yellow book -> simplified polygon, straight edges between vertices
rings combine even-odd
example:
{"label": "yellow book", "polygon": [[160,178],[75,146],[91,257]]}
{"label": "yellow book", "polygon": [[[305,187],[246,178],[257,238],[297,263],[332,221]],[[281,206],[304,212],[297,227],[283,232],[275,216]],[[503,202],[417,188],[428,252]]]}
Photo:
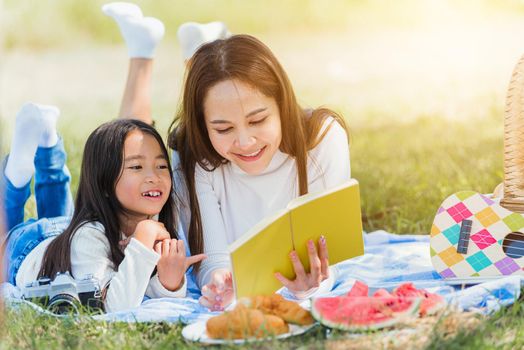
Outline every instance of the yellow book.
{"label": "yellow book", "polygon": [[309,271],[309,261],[306,244],[311,238],[316,244],[322,234],[326,237],[330,265],[363,254],[364,249],[359,190],[359,186],[356,180],[352,179],[345,183],[323,192],[307,194],[291,201],[285,209],[260,221],[240,238],[229,246],[233,272],[233,278],[236,296],[239,297],[273,293],[283,286],[274,276],[274,272],[279,272],[289,279],[294,279],[295,275],[289,256],[291,250],[296,250],[306,270]]}

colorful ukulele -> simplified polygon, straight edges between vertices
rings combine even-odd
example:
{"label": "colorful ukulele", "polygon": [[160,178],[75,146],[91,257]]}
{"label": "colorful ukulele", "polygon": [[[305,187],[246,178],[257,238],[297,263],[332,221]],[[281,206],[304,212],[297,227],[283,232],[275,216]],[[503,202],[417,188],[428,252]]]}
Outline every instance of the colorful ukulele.
{"label": "colorful ukulele", "polygon": [[430,252],[433,265],[437,272],[445,279],[457,279],[500,276],[517,274],[524,275],[524,107],[524,55],[516,65],[510,83],[506,103],[504,134],[504,197],[496,199],[471,191],[459,192],[448,197],[442,204],[438,210],[431,229]]}
{"label": "colorful ukulele", "polygon": [[524,215],[510,211],[486,196],[472,191],[464,191],[452,195],[443,202],[436,216],[431,230],[430,247],[432,262],[437,272],[444,278],[488,277],[501,275],[524,274],[524,234]]}

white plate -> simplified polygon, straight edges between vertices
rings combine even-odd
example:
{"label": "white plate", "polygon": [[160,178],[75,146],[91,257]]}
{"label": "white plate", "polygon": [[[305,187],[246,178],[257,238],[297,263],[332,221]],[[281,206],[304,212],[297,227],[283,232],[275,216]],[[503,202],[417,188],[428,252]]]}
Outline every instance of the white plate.
{"label": "white plate", "polygon": [[300,326],[289,324],[289,332],[273,337],[259,338],[237,339],[231,340],[227,339],[215,339],[208,337],[206,330],[206,320],[202,321],[199,321],[184,327],[182,331],[182,336],[187,340],[209,344],[240,344],[248,342],[254,342],[275,339],[284,339],[293,336],[299,335],[304,333],[317,324],[305,326]]}

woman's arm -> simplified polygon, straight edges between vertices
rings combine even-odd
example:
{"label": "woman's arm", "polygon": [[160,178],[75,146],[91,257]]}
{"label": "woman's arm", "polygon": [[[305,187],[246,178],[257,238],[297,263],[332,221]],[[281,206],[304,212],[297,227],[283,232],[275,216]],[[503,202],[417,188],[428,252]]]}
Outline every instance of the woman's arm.
{"label": "woman's arm", "polygon": [[197,277],[197,282],[201,288],[202,296],[199,301],[204,306],[214,310],[221,310],[232,302],[234,296],[232,284],[231,269],[231,265],[228,250],[228,242],[225,225],[222,215],[218,198],[212,184],[211,173],[205,171],[198,165],[195,170],[195,183],[196,191],[199,202],[204,239],[204,251],[207,257],[200,266],[200,270]]}
{"label": "woman's arm", "polygon": [[197,165],[195,171],[195,187],[200,209],[204,243],[204,252],[207,257],[202,263],[197,278],[198,284],[201,287],[210,282],[212,272],[217,269],[230,269],[231,268],[228,250],[228,244],[225,226],[220,207],[220,203],[211,183],[211,173],[207,172]]}

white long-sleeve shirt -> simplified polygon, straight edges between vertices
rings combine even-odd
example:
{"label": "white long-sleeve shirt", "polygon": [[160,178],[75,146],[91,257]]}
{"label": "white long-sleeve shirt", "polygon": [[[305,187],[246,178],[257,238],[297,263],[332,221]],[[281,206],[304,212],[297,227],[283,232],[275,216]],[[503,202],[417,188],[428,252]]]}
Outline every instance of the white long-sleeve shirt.
{"label": "white long-sleeve shirt", "polygon": [[[71,273],[74,278],[81,279],[90,274],[98,280],[101,288],[107,287],[104,304],[106,312],[111,312],[138,307],[142,302],[144,295],[152,298],[169,297],[185,297],[187,285],[185,278],[182,287],[175,291],[168,291],[159,281],[158,274],[151,275],[161,256],[132,237],[124,252],[125,256],[119,266],[115,267],[110,259],[110,244],[104,232],[104,227],[98,222],[84,223],[76,232],[71,242]],[[22,263],[16,277],[16,286],[24,286],[28,283],[36,280],[42,261],[44,253],[54,236],[43,241],[29,253]]]}
{"label": "white long-sleeve shirt", "polygon": [[[195,185],[199,203],[204,237],[204,251],[208,258],[203,261],[198,277],[200,287],[209,282],[212,271],[218,268],[231,268],[228,250],[228,245],[238,239],[260,220],[286,207],[291,200],[299,196],[298,177],[295,160],[287,154],[277,151],[267,168],[261,174],[251,175],[244,172],[237,166],[230,162],[209,173],[197,165],[195,173]],[[340,184],[350,179],[350,166],[349,147],[345,130],[332,118],[328,118],[324,123],[321,134],[329,124],[330,128],[320,143],[308,153],[307,171],[308,175],[308,189],[310,193],[318,192]]]}

